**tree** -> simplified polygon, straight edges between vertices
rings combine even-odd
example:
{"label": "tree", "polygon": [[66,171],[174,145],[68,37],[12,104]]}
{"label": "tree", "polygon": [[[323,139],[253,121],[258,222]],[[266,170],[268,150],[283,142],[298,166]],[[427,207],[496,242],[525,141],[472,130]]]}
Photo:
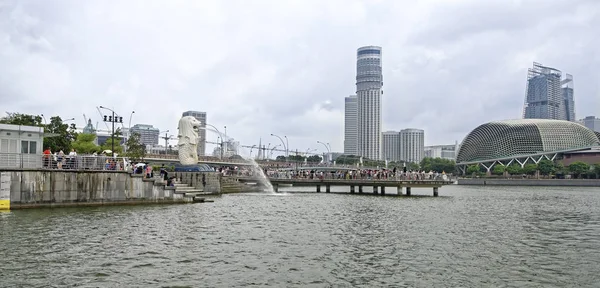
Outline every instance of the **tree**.
{"label": "tree", "polygon": [[291,155],[287,158],[291,161],[303,162],[305,158],[304,156],[298,155]]}
{"label": "tree", "polygon": [[132,134],[129,138],[126,143],[127,151],[126,156],[130,158],[134,161],[138,161],[143,160],[143,159],[146,155],[146,146],[142,144],[141,145],[140,136],[138,133],[132,133]]}
{"label": "tree", "polygon": [[278,161],[286,161],[286,157],[282,155],[278,155],[280,156],[277,156],[275,160]]}
{"label": "tree", "polygon": [[90,154],[95,152],[99,152],[100,148],[99,146],[94,143],[95,138],[96,140],[96,135],[94,134],[87,134],[81,133],[77,135],[77,138],[71,145],[78,153],[83,154]]}
{"label": "tree", "polygon": [[418,171],[420,168],[419,164],[417,163],[410,162],[412,163],[407,163],[407,169],[410,171]]}
{"label": "tree", "polygon": [[517,164],[513,164],[509,166],[506,169],[507,172],[512,175],[522,174],[523,173],[523,169]]}
{"label": "tree", "polygon": [[569,171],[577,178],[583,174],[585,174],[589,172],[590,170],[590,165],[586,164],[587,163],[577,161],[572,163],[568,166]]}
{"label": "tree", "polygon": [[593,172],[595,173],[596,177],[596,178],[600,178],[600,164],[594,164],[593,167]]}
{"label": "tree", "polygon": [[[308,162],[313,163],[320,163],[322,161],[322,157],[321,157],[317,155],[312,155],[306,158],[307,163]],[[336,162],[337,164],[337,161]]]}
{"label": "tree", "polygon": [[492,170],[492,174],[497,175],[503,175],[506,170],[506,167],[502,165],[495,165]]}
{"label": "tree", "polygon": [[40,127],[44,126],[42,122],[42,118],[41,116],[16,113],[11,113],[7,112],[7,116],[0,119],[0,123],[5,124],[19,125],[28,126],[36,126]]}
{"label": "tree", "polygon": [[555,172],[555,166],[553,162],[547,159],[542,159],[544,160],[539,161],[537,165],[537,167],[541,174],[546,176],[551,174]]}
{"label": "tree", "polygon": [[530,175],[534,175],[536,173],[537,169],[537,165],[535,164],[526,164],[523,168],[522,170],[524,174]]}
{"label": "tree", "polygon": [[[121,143],[123,139],[122,134],[121,129],[117,127],[114,134],[109,138],[105,141],[101,147],[103,151],[107,150],[111,150],[113,153],[118,154],[122,153],[122,148]],[[114,152],[113,149],[113,145],[114,147]],[[113,144],[114,141],[114,146]]]}
{"label": "tree", "polygon": [[451,173],[456,170],[456,166],[455,161],[438,157],[438,158],[425,157],[420,164],[420,168],[424,171],[428,172],[433,171],[440,173],[445,172]]}
{"label": "tree", "polygon": [[355,165],[360,162],[360,157],[355,155],[341,155],[336,159],[336,163],[342,165]]}
{"label": "tree", "polygon": [[50,118],[50,123],[46,127],[46,132],[58,135],[48,137],[44,137],[44,148],[49,147],[53,151],[61,151],[67,153],[71,150],[71,146],[72,142],[76,139],[75,125],[73,123],[69,128],[69,125],[62,122],[62,120],[59,116],[55,116]]}
{"label": "tree", "polygon": [[469,165],[467,168],[467,173],[468,175],[472,175],[480,172],[480,168],[478,164],[473,164],[475,165]]}

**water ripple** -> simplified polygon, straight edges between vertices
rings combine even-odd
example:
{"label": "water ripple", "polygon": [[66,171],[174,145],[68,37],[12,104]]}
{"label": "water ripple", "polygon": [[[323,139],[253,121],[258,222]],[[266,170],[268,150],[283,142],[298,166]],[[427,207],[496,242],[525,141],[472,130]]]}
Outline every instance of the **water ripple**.
{"label": "water ripple", "polygon": [[[256,194],[227,195],[210,204],[172,206],[114,207],[20,211],[0,214],[0,252],[3,256],[0,266],[0,278],[3,286],[59,287],[70,286],[97,287],[358,287],[565,287],[594,287],[600,280],[596,271],[600,264],[600,195],[591,189],[561,189],[502,187],[452,187],[443,187],[441,194],[449,197],[426,197],[404,198],[304,193],[287,193],[284,197]],[[413,189],[413,194],[430,194],[428,190]]]}

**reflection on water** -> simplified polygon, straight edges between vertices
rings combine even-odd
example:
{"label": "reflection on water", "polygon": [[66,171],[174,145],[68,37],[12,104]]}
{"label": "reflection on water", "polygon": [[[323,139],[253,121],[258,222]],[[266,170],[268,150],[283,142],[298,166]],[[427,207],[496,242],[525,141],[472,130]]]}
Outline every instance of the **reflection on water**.
{"label": "reflection on water", "polygon": [[[600,280],[596,273],[600,262],[600,195],[596,189],[574,188],[570,189],[479,187],[450,186],[440,189],[441,197],[413,197],[409,198],[303,193],[287,189],[288,193],[226,195],[209,204],[16,211],[0,214],[0,272],[1,286],[56,286],[145,287],[166,286],[223,287],[245,286],[306,287],[398,286],[413,287],[494,287],[502,286],[549,287],[595,287]],[[430,189],[414,189],[413,194],[431,195]]]}

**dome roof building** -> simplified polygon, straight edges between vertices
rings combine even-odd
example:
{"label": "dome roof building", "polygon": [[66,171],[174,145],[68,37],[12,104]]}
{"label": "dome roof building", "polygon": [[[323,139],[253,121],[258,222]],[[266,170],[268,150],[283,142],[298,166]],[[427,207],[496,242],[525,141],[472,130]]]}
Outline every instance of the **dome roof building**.
{"label": "dome roof building", "polygon": [[[481,163],[494,163],[498,161],[509,161],[522,159],[526,162],[531,156],[536,164],[544,156],[560,153],[582,150],[600,146],[599,136],[593,131],[575,122],[561,120],[539,119],[520,119],[516,120],[495,121],[483,124],[473,130],[466,136],[461,145],[456,158],[457,164],[462,165]],[[537,155],[539,159],[535,161]]]}

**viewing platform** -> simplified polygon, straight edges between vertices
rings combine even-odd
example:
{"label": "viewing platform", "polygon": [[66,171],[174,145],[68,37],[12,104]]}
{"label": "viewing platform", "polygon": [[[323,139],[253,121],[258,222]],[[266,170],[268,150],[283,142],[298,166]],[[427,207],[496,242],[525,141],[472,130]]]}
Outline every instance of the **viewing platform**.
{"label": "viewing platform", "polygon": [[[435,180],[407,180],[385,179],[304,179],[272,178],[268,179],[277,193],[280,185],[303,186],[316,186],[316,192],[321,192],[323,186],[326,193],[330,193],[332,186],[350,186],[350,193],[355,193],[364,194],[364,187],[372,187],[372,193],[386,195],[386,187],[397,189],[397,195],[402,195],[411,196],[411,188],[432,188],[434,197],[438,196],[440,187],[453,184],[453,181]],[[253,177],[234,177],[241,182],[258,182],[258,179]],[[403,188],[407,188],[405,194],[403,194]]]}

